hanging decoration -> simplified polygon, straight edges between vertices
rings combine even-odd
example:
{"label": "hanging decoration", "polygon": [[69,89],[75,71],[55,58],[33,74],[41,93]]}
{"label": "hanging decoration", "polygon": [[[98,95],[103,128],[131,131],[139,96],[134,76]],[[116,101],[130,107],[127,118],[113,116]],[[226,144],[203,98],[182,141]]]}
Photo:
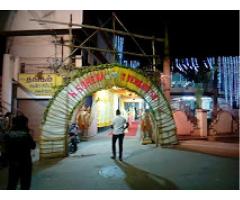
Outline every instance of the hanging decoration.
{"label": "hanging decoration", "polygon": [[183,76],[196,83],[203,83],[204,81],[210,83],[214,80],[214,71],[218,69],[218,93],[223,94],[226,102],[230,107],[235,108],[239,108],[240,91],[239,90],[240,83],[239,78],[239,65],[240,57],[238,56],[232,57],[234,56],[224,57],[208,57],[200,61],[196,58],[193,57],[189,58],[180,59],[176,58],[173,63],[172,66],[173,73],[176,72],[180,73]]}

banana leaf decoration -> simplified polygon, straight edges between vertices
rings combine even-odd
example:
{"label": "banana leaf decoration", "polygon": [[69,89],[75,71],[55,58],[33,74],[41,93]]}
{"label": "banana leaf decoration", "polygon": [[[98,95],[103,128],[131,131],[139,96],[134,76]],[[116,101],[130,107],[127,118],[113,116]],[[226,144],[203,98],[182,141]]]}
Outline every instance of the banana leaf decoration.
{"label": "banana leaf decoration", "polygon": [[155,127],[155,133],[158,139],[157,142],[163,145],[177,144],[176,129],[170,106],[158,85],[157,85],[151,80],[145,77],[143,72],[115,64],[105,65],[90,67],[83,70],[76,70],[75,73],[71,73],[71,77],[68,78],[66,83],[57,90],[53,98],[49,103],[45,112],[42,124],[42,130],[40,146],[40,153],[42,157],[66,156],[66,140],[68,127],[74,111],[84,100],[87,96],[91,95],[97,91],[103,89],[110,88],[113,86],[121,87],[133,92],[134,92],[143,98],[148,104],[150,108],[150,112],[153,117],[153,123]]}

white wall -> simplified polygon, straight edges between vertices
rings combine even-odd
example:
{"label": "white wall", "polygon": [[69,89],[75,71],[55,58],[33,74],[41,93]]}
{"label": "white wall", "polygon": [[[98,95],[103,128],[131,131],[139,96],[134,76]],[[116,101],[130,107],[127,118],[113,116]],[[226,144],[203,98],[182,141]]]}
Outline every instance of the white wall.
{"label": "white wall", "polygon": [[[7,48],[11,55],[20,57],[20,63],[24,63],[29,66],[46,66],[50,65],[54,63],[56,57],[61,61],[61,55],[62,47],[59,45],[54,45],[55,41],[59,41],[62,36],[66,45],[69,40],[69,35],[60,35],[56,36],[46,35],[44,36],[24,36],[12,37],[8,38],[7,44]],[[5,28],[5,31],[24,30],[30,30],[53,29],[69,29],[68,25],[64,25],[41,23],[29,20],[32,19],[40,19],[54,21],[64,22],[69,23],[70,18],[70,14],[72,14],[73,23],[81,24],[83,16],[83,11],[78,10],[72,11],[71,10],[65,11],[57,10],[59,11],[51,11],[47,10],[43,11],[33,11],[35,10],[27,11],[22,10],[18,11],[13,11]],[[63,47],[63,58],[67,57],[70,53],[70,47]],[[81,28],[79,27],[72,27],[75,28]]]}
{"label": "white wall", "polygon": [[[6,31],[21,30],[29,30],[50,29],[64,29],[69,27],[66,25],[50,24],[32,21],[30,20],[32,19],[36,19],[53,21],[57,21],[67,23],[71,22],[70,21],[70,16],[72,13],[72,23],[81,24],[82,24],[83,17],[83,11],[81,10],[52,10],[21,10],[17,11],[12,11],[11,20],[7,24],[5,28]],[[72,27],[75,28],[80,28],[78,27]]]}

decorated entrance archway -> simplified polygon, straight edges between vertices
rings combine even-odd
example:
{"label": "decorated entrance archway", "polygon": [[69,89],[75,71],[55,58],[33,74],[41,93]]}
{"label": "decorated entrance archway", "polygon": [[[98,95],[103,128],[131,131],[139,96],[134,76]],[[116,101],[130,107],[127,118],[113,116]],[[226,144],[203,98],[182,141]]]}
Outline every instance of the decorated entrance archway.
{"label": "decorated entrance archway", "polygon": [[155,133],[157,136],[159,144],[164,145],[177,143],[176,129],[169,103],[164,96],[160,88],[156,86],[154,82],[144,76],[143,72],[128,68],[116,65],[103,65],[99,66],[89,67],[83,70],[76,71],[67,84],[61,87],[50,102],[44,115],[40,147],[40,151],[41,157],[63,156],[66,154],[67,140],[67,133],[69,122],[75,109],[86,97],[99,90],[112,88],[114,86],[121,87],[134,92],[144,99],[149,106],[151,114],[152,114],[155,128]]}

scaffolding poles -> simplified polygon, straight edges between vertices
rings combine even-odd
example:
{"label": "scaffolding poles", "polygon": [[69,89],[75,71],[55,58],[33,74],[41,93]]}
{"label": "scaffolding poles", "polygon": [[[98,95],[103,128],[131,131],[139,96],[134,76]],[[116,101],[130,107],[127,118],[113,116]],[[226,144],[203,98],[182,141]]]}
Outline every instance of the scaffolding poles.
{"label": "scaffolding poles", "polygon": [[[162,38],[158,38],[147,36],[142,35],[128,32],[121,31],[119,30],[115,30],[107,28],[99,27],[91,25],[81,24],[72,23],[72,27],[79,27],[91,29],[103,31],[117,34],[121,35],[132,36],[138,38],[149,40],[153,40],[153,39],[157,42],[164,42],[164,39]],[[45,23],[50,23],[54,24],[63,25],[69,26],[69,23],[55,21],[47,20],[31,19],[31,21],[33,21]]]}
{"label": "scaffolding poles", "polygon": [[[78,49],[82,47],[82,45],[84,45],[88,40],[89,42],[89,38],[90,39],[100,30],[95,30],[92,34],[85,39],[79,46],[71,46],[76,48],[71,52],[71,54],[70,55],[66,57],[63,61],[63,64],[66,60],[67,58],[68,60],[68,57],[72,56]],[[110,18],[107,20],[106,21],[101,27],[105,26],[109,21],[111,18]],[[62,46],[66,46],[68,45],[64,45]]]}
{"label": "scaffolding poles", "polygon": [[[79,45],[80,46],[77,46],[73,45],[71,46],[76,48],[89,50],[98,51],[112,53],[122,53],[128,55],[143,57],[159,57],[155,55],[153,55],[139,54],[131,52],[126,51],[120,52],[118,52],[114,50],[109,49],[105,49],[93,47],[87,47]],[[64,44],[66,45],[62,45],[65,46],[70,46],[68,45]]]}
{"label": "scaffolding poles", "polygon": [[123,28],[126,32],[130,34],[130,36],[137,46],[142,53],[142,54],[146,55],[146,54],[139,44],[134,37],[133,34],[128,31],[128,30],[118,18],[114,12],[113,15],[114,17]]}
{"label": "scaffolding poles", "polygon": [[[78,46],[68,46],[71,48],[77,48],[69,55],[71,56],[78,49],[84,49],[96,51],[112,53],[114,56],[118,53],[135,56],[144,57],[148,58],[151,63],[150,56],[152,59],[153,71],[156,71],[156,54],[155,43],[158,42],[166,42],[165,39],[161,38],[157,38],[153,36],[146,36],[129,32],[123,24],[117,17],[113,12],[114,21],[113,22],[113,29],[106,28],[90,25],[84,24],[80,24],[72,23],[71,21],[71,28],[75,26],[76,27],[80,27],[89,29],[93,29],[95,30],[93,34],[89,37],[81,44]],[[119,35],[130,36],[138,47],[140,49],[141,53],[136,53],[125,51],[121,52],[117,52],[114,48],[114,50],[104,49],[93,47],[84,47],[83,44],[91,38],[97,31],[101,31],[108,32],[112,33],[113,35],[117,34]],[[153,54],[151,55],[147,55],[138,43],[135,38],[139,38],[147,40],[151,40],[152,44],[152,50]],[[69,23],[47,20],[31,19],[31,21],[35,21],[45,23],[49,23],[69,26]],[[119,24],[123,27],[126,32],[118,30],[115,30],[115,19],[117,20]]]}
{"label": "scaffolding poles", "polygon": [[152,49],[153,53],[152,56],[153,62],[152,60],[153,64],[153,70],[155,73],[156,69],[156,62],[155,49],[155,41],[153,38],[152,43]]}

